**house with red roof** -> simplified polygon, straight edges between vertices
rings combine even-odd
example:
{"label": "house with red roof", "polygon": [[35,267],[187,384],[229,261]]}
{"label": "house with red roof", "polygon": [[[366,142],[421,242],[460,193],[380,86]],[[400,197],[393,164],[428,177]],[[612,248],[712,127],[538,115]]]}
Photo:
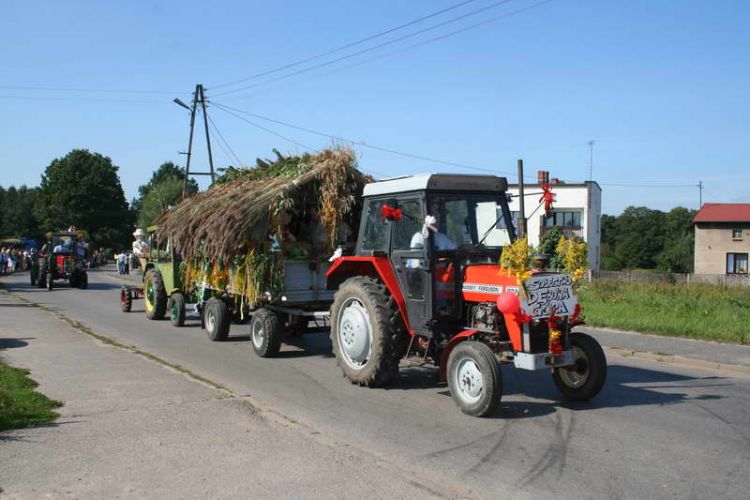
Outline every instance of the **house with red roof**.
{"label": "house with red roof", "polygon": [[741,204],[721,203],[705,203],[693,219],[695,232],[694,273],[699,274],[717,274],[748,275],[748,256],[750,252],[750,203]]}

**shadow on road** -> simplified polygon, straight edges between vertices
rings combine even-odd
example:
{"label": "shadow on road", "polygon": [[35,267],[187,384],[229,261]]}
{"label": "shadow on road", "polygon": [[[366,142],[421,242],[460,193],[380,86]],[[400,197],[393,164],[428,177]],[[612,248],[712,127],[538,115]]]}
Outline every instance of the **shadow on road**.
{"label": "shadow on road", "polygon": [[28,344],[27,340],[34,340],[33,336],[28,338],[0,338],[0,349],[4,349],[19,348],[27,346]]}

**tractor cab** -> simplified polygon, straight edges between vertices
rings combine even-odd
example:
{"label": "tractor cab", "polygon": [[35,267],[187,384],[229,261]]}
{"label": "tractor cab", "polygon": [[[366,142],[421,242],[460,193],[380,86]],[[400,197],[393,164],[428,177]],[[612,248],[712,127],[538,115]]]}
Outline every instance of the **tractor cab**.
{"label": "tractor cab", "polygon": [[364,190],[364,206],[356,255],[366,257],[387,256],[404,295],[409,325],[414,332],[429,338],[460,326],[461,282],[455,279],[455,270],[473,263],[497,263],[503,246],[515,241],[515,230],[512,224],[506,193],[507,180],[493,176],[475,176],[440,174],[427,174],[380,181],[367,185]]}

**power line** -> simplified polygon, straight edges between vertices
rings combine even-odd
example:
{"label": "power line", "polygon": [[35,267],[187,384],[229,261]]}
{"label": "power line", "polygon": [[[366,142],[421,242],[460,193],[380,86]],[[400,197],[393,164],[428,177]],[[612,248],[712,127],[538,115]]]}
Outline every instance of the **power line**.
{"label": "power line", "polygon": [[[250,85],[229,90],[214,95],[217,97],[226,95],[255,87],[261,85],[288,78],[339,62],[384,47],[438,28],[464,19],[466,18],[508,3],[513,0],[501,0],[492,4],[459,16],[422,29],[370,47],[321,63],[305,68],[277,77]],[[545,3],[552,0],[546,0],[540,3]]]}
{"label": "power line", "polygon": [[211,125],[218,135],[221,140],[220,145],[222,141],[226,147],[237,162],[239,167],[244,164],[239,158],[226,140],[223,135],[214,122],[210,115],[206,115]]}
{"label": "power line", "polygon": [[8,95],[0,95],[0,99],[36,100],[45,101],[61,101],[84,102],[98,102],[121,103],[146,104],[162,104],[166,101],[156,100],[139,100],[121,99],[103,98],[63,97],[41,96],[30,96]]}
{"label": "power line", "polygon": [[466,0],[464,1],[416,19],[392,28],[327,51],[284,65],[252,75],[248,77],[220,84],[212,87],[213,90],[233,85],[254,79],[297,66],[330,55],[391,33],[421,22],[428,19],[463,6],[477,0]]}
{"label": "power line", "polygon": [[230,110],[287,127],[324,137],[333,140],[353,144],[372,149],[397,155],[456,167],[486,172],[496,174],[501,173],[509,175],[514,174],[497,170],[450,161],[437,159],[396,150],[364,142],[365,141],[358,141],[327,133],[296,125],[249,112],[241,109],[235,108],[211,101],[213,105],[228,112]]}
{"label": "power line", "polygon": [[298,142],[292,139],[256,123],[250,120],[231,111],[232,108],[225,109],[225,107],[213,102],[211,103],[219,109],[253,126],[266,132],[281,138],[289,142],[305,149],[314,153],[318,151],[315,149]]}
{"label": "power line", "polygon": [[157,90],[141,90],[123,89],[119,90],[113,89],[103,89],[81,88],[59,87],[31,86],[0,86],[0,89],[9,90],[40,91],[70,92],[93,93],[110,93],[119,94],[123,93],[140,94],[180,94],[180,92]]}

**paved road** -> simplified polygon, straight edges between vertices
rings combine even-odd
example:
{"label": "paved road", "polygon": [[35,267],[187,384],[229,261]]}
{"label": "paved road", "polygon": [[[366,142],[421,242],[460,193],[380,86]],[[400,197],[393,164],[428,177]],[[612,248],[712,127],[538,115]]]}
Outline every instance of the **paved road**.
{"label": "paved road", "polygon": [[610,358],[608,384],[595,401],[585,404],[560,403],[549,375],[503,368],[504,393],[502,407],[493,418],[477,419],[463,415],[452,402],[445,385],[437,384],[435,368],[407,367],[388,389],[364,389],[347,384],[329,353],[330,346],[325,334],[307,335],[294,346],[285,346],[278,359],[260,359],[251,351],[246,326],[233,325],[232,339],[222,343],[210,343],[194,318],[182,329],[173,328],[168,321],[148,322],[138,302],[130,315],[119,312],[119,284],[107,272],[90,272],[90,290],[60,288],[49,292],[29,287],[23,274],[4,279],[12,292],[79,321],[97,333],[136,347],[250,398],[262,410],[278,413],[335,440],[345,442],[423,477],[433,477],[483,497],[674,498],[746,498],[750,481],[750,382],[696,369],[684,369],[643,360]]}

